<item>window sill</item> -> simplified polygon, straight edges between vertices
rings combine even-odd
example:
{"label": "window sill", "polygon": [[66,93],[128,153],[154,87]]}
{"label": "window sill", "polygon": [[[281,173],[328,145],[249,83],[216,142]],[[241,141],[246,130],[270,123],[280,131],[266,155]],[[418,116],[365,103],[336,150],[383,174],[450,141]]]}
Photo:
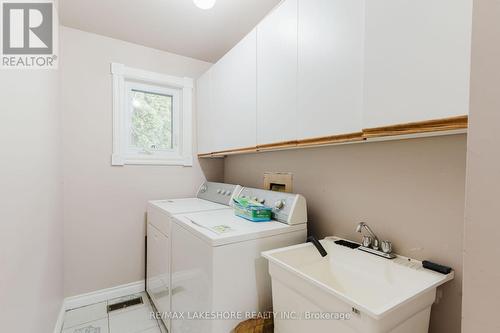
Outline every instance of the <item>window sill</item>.
{"label": "window sill", "polygon": [[176,166],[193,167],[193,157],[153,157],[148,159],[143,157],[137,158],[130,157],[113,154],[112,157],[112,166],[138,165],[142,165],[165,166]]}

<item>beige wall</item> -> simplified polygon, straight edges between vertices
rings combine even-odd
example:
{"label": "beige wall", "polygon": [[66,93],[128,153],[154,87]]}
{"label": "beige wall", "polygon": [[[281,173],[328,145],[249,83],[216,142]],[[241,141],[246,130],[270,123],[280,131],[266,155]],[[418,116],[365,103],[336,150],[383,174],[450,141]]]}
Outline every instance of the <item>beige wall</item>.
{"label": "beige wall", "polygon": [[58,72],[54,70],[2,70],[0,74],[0,148],[1,152],[0,205],[0,332],[29,333],[37,332],[44,333],[52,332],[63,300],[62,223],[62,201],[61,197],[62,181],[60,146],[60,115],[58,109]]}
{"label": "beige wall", "polygon": [[[110,62],[118,62],[133,67],[178,76],[197,77],[209,67],[208,63],[68,28],[61,28],[62,53],[61,57],[62,85],[64,196],[65,295],[69,296],[141,280],[144,276],[144,215],[147,200],[163,198],[191,196],[205,177],[197,163],[192,167],[162,166],[136,166],[112,167],[110,161],[112,150],[112,82],[110,72]],[[223,171],[220,161],[218,169],[211,165],[205,167],[208,174],[215,178]]]}
{"label": "beige wall", "polygon": [[500,0],[475,0],[474,4],[472,58],[470,123],[468,148],[466,213],[464,247],[464,291],[463,314],[463,332],[500,332],[500,321],[498,315],[500,304],[500,268],[498,264],[500,256],[500,248],[499,244],[500,230],[499,215],[500,181],[500,46],[498,42],[500,34]]}
{"label": "beige wall", "polygon": [[456,271],[456,279],[443,288],[444,298],[432,308],[431,333],[460,333],[461,309],[462,247],[465,181],[466,135],[439,137],[397,141],[344,145],[311,149],[285,151],[228,157],[225,163],[225,181],[255,187],[262,187],[264,171],[288,171],[294,173],[294,191],[303,194],[308,201],[309,229],[311,234],[321,237],[333,235],[359,240],[360,236],[354,232],[356,224],[361,221],[369,223],[381,238],[392,240],[398,253],[418,259],[428,259],[453,267]]}

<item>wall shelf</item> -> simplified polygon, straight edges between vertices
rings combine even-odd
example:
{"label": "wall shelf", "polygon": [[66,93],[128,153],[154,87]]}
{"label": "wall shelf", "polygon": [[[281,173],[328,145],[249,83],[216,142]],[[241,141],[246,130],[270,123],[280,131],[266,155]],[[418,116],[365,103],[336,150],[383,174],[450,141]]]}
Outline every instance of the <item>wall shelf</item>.
{"label": "wall shelf", "polygon": [[452,117],[448,118],[402,124],[374,128],[364,129],[363,134],[365,138],[384,137],[417,134],[435,132],[450,131],[463,129],[467,129],[468,125],[468,116],[460,116],[456,117]]}
{"label": "wall shelf", "polygon": [[242,148],[221,151],[203,154],[199,154],[197,158],[222,158],[230,155],[249,154],[253,153],[275,151],[289,149],[296,149],[317,147],[350,143],[360,143],[373,140],[378,140],[382,139],[391,140],[405,139],[413,137],[432,136],[466,132],[468,125],[468,116],[459,116],[432,120],[417,122],[365,129],[361,132],[330,136],[281,142]]}

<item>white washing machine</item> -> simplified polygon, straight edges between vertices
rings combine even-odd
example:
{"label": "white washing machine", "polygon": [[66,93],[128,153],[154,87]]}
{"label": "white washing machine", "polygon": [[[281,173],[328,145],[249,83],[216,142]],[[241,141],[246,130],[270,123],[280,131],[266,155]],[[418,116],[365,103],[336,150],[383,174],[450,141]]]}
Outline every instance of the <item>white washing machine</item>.
{"label": "white washing machine", "polygon": [[[146,280],[146,289],[157,310],[162,313],[166,313],[170,312],[170,292],[171,288],[170,281],[171,272],[170,268],[171,262],[171,229],[172,217],[176,214],[194,212],[225,210],[232,213],[232,210],[229,205],[232,201],[232,198],[238,194],[242,188],[237,185],[226,184],[210,182],[206,182],[200,186],[196,198],[187,198],[149,201],[147,212],[147,257]],[[168,317],[164,317],[163,320],[166,327],[170,330],[170,325]]]}
{"label": "white washing machine", "polygon": [[173,319],[171,323],[172,333],[230,333],[238,323],[244,320],[246,312],[272,310],[272,297],[271,282],[268,272],[266,260],[261,257],[261,252],[268,250],[305,242],[307,235],[307,216],[305,199],[300,195],[244,188],[239,195],[254,198],[273,207],[273,222],[252,222],[236,216],[232,210],[210,211],[176,215],[172,227],[172,289],[171,308],[174,313],[182,313],[184,318]]}

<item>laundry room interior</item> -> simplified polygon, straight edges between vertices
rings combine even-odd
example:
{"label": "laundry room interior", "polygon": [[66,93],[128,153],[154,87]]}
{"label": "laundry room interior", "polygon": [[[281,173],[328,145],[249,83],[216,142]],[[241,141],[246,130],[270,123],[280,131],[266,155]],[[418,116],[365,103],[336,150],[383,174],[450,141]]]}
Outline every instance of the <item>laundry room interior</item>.
{"label": "laundry room interior", "polygon": [[1,12],[0,128],[3,157],[0,195],[3,200],[0,239],[0,257],[3,267],[0,277],[0,331],[16,333],[442,333],[500,332],[496,310],[500,303],[498,199],[500,195],[500,135],[500,45],[500,2],[493,0],[145,0],[140,2],[117,0],[0,0]]}

